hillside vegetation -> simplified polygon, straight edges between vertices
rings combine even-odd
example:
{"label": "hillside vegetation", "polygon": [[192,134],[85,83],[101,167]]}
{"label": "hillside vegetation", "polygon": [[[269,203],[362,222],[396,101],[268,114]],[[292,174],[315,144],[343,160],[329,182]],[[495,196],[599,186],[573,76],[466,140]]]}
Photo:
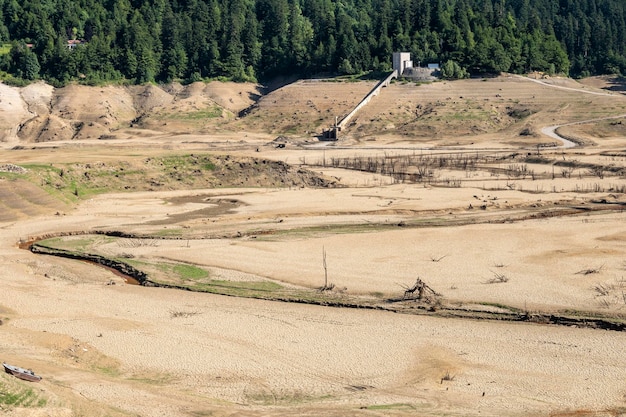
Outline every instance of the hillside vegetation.
{"label": "hillside vegetation", "polygon": [[441,62],[446,76],[461,77],[468,73],[540,71],[578,76],[624,72],[626,68],[626,8],[621,0],[580,1],[520,0],[363,0],[308,0],[186,0],[180,1],[158,0],[150,2],[134,0],[50,0],[30,1],[1,0],[0,5],[0,41],[3,45],[0,67],[11,81],[43,79],[58,85],[73,80],[90,83],[124,80],[133,83],[180,80],[195,81],[205,78],[224,77],[238,81],[256,81],[289,74],[309,75],[324,72],[352,74],[367,71],[385,71],[390,69],[392,51],[411,51],[415,63]]}

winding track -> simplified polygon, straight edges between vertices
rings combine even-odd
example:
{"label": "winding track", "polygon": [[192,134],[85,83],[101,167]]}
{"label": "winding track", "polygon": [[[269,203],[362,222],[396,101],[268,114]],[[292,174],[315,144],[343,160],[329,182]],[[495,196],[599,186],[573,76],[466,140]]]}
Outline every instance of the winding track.
{"label": "winding track", "polygon": [[[566,149],[578,146],[575,142],[568,140],[557,133],[556,130],[561,127],[594,122],[606,120],[622,118],[626,117],[626,113],[621,115],[612,116],[567,123],[558,125],[547,126],[541,129],[542,134],[558,140],[562,142],[561,146],[556,148],[564,148]],[[518,77],[528,81],[534,82],[548,87],[572,91],[580,93],[603,96],[615,97],[615,94],[595,91],[589,91],[582,89],[555,85],[539,80],[526,77],[518,76]]]}

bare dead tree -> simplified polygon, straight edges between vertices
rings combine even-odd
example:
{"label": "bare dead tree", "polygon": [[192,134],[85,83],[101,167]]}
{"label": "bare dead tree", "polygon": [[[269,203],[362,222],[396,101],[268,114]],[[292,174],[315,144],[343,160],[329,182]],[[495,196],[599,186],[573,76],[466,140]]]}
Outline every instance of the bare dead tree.
{"label": "bare dead tree", "polygon": [[432,262],[438,262],[442,260],[443,259],[448,256],[447,253],[446,255],[440,256],[431,256],[430,258]]}
{"label": "bare dead tree", "polygon": [[564,178],[571,178],[571,174],[573,173],[574,169],[574,167],[563,167],[565,168],[561,168],[561,176]]}
{"label": "bare dead tree", "polygon": [[[420,301],[430,302],[436,297],[442,296],[427,285],[427,284],[418,277],[415,283],[410,287],[402,285],[405,290],[403,295],[403,299],[416,299]],[[417,296],[415,295],[417,292]]]}
{"label": "bare dead tree", "polygon": [[581,270],[575,273],[575,274],[580,275],[587,275],[600,273],[604,266],[604,264],[597,268],[589,268]]}
{"label": "bare dead tree", "polygon": [[324,287],[326,288],[328,285],[328,280],[327,267],[326,254],[325,247],[323,247],[323,265],[325,276],[325,282]]}
{"label": "bare dead tree", "polygon": [[330,291],[335,288],[333,283],[329,284],[328,281],[328,269],[327,264],[325,247],[323,247],[323,262],[324,274],[325,282],[323,287],[319,288],[319,291],[322,292],[326,291]]}
{"label": "bare dead tree", "polygon": [[605,171],[604,167],[600,166],[594,166],[588,169],[588,173],[591,175],[596,176],[601,179],[603,179],[605,175]]}
{"label": "bare dead tree", "polygon": [[485,283],[489,284],[500,283],[505,283],[509,281],[509,277],[502,273],[499,273],[491,271],[493,275],[493,277],[487,280]]}

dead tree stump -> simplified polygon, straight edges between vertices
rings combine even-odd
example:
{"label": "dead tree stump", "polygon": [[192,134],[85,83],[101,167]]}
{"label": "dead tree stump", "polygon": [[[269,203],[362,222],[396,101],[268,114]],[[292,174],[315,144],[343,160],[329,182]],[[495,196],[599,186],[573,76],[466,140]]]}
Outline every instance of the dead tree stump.
{"label": "dead tree stump", "polygon": [[[405,287],[405,291],[402,299],[416,299],[420,301],[430,301],[430,296],[441,296],[431,288],[423,281],[418,277],[415,282],[413,286],[409,287]],[[417,296],[415,295],[417,292]]]}

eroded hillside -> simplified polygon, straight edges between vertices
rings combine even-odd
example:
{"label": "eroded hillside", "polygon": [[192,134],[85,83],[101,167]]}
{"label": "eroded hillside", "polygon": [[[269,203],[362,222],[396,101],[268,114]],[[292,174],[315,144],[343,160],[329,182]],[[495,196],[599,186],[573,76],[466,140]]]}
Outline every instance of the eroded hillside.
{"label": "eroded hillside", "polygon": [[[283,135],[297,140],[316,141],[324,131],[351,111],[375,85],[375,81],[300,80],[273,89],[250,83],[207,83],[129,86],[107,86],[93,87],[73,85],[57,89],[42,83],[16,88],[0,84],[0,141],[11,146],[54,141],[110,140],[155,137],[167,138],[182,135],[230,135],[232,140],[241,140],[247,133],[268,135],[269,140]],[[501,145],[528,147],[551,144],[552,140],[541,133],[541,129],[556,123],[565,124],[626,113],[626,105],[620,87],[624,83],[618,78],[595,78],[580,82],[569,79],[524,77],[504,75],[494,78],[480,78],[419,84],[399,80],[386,88],[356,115],[340,135],[344,143],[363,142],[409,143],[442,146],[465,146],[487,142]],[[621,134],[618,122],[602,129],[603,138]],[[587,139],[590,135],[576,126],[569,126],[569,134]]]}
{"label": "eroded hillside", "polygon": [[138,86],[110,86],[94,87],[74,85],[56,89],[44,83],[35,83],[23,88],[16,88],[0,84],[0,141],[14,143],[27,143],[76,140],[113,139],[127,136],[124,129],[153,130],[143,134],[150,134],[202,132],[210,125],[215,125],[234,118],[238,112],[250,106],[258,96],[259,86],[252,84],[214,83],[197,83],[185,86],[178,84],[163,86],[148,85]]}

